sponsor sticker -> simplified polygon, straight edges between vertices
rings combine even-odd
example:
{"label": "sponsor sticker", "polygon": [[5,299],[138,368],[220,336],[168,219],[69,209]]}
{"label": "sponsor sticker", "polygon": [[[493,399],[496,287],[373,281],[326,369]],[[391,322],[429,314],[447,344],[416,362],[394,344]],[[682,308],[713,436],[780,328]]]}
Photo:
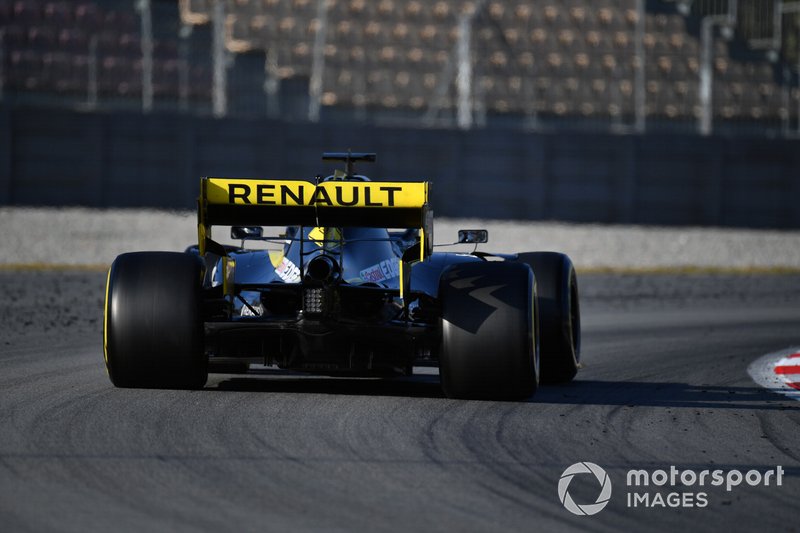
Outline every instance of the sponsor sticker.
{"label": "sponsor sticker", "polygon": [[377,264],[371,266],[365,269],[360,271],[360,278],[366,282],[382,282],[399,276],[399,265],[397,260],[393,259],[386,259]]}
{"label": "sponsor sticker", "polygon": [[300,282],[300,269],[290,260],[284,256],[280,263],[275,268],[276,273],[284,282],[291,283],[296,283]]}

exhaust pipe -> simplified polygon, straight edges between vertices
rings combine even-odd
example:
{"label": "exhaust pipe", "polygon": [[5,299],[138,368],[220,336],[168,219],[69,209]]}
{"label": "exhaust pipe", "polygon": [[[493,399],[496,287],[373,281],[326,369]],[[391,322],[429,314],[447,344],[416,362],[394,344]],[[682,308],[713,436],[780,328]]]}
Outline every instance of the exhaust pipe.
{"label": "exhaust pipe", "polygon": [[341,271],[339,266],[335,260],[326,255],[316,255],[308,264],[306,270],[306,278],[308,281],[325,284],[331,283],[339,278]]}

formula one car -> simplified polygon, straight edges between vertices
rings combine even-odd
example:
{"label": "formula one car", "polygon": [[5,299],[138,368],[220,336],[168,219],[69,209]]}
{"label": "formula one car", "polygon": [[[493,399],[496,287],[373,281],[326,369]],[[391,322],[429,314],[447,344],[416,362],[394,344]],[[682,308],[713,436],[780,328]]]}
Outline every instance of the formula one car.
{"label": "formula one car", "polygon": [[[198,207],[198,244],[183,252],[140,252],[118,255],[108,272],[104,322],[104,355],[110,380],[118,387],[202,388],[210,371],[246,370],[251,362],[306,373],[353,376],[394,376],[411,374],[414,367],[438,366],[444,394],[450,398],[523,399],[533,395],[541,382],[571,381],[580,367],[580,321],[576,274],[568,256],[553,252],[498,254],[475,251],[488,238],[485,230],[459,230],[458,243],[475,245],[472,253],[435,253],[428,182],[378,182],[355,173],[354,163],[375,160],[375,153],[324,153],[323,160],[343,161],[347,169],[314,181],[216,178],[202,178]],[[223,245],[212,239],[212,225],[231,226],[231,238],[242,241],[240,246]],[[264,235],[264,226],[287,226],[281,235]]]}

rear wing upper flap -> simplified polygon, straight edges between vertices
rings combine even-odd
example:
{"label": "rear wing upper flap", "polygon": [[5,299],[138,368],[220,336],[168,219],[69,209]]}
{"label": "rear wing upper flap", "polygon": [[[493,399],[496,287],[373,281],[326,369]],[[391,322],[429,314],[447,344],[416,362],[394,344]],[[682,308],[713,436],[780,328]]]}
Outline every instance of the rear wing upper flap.
{"label": "rear wing upper flap", "polygon": [[423,254],[430,255],[430,242],[426,242],[425,234],[432,238],[432,218],[428,203],[430,186],[429,182],[373,182],[334,180],[317,184],[306,181],[204,177],[201,181],[201,192],[198,200],[199,244],[202,253],[205,248],[205,240],[210,238],[212,225],[259,225],[351,227],[421,228]]}

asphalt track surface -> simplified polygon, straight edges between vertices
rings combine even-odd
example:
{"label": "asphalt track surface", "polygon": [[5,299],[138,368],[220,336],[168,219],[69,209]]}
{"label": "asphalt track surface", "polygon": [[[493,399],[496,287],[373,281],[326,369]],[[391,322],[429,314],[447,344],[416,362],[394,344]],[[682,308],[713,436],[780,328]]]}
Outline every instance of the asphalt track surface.
{"label": "asphalt track surface", "polygon": [[[15,531],[559,531],[797,530],[797,501],[800,493],[800,404],[756,386],[747,375],[747,365],[760,355],[800,344],[800,276],[590,275],[580,277],[584,324],[584,367],[572,385],[543,387],[531,402],[458,402],[441,397],[436,375],[393,381],[323,379],[273,373],[248,376],[214,375],[202,392],[113,389],[102,366],[101,331],[104,274],[95,272],[24,272],[0,271],[0,530]],[[705,487],[709,504],[703,508],[627,508],[625,476],[629,468],[658,469],[672,465],[682,469],[785,469],[782,487]],[[596,516],[573,516],[558,502],[557,483],[566,466],[588,460],[605,468],[614,484],[610,504]],[[569,489],[576,499],[592,504],[600,486],[593,479],[578,475]]]}

